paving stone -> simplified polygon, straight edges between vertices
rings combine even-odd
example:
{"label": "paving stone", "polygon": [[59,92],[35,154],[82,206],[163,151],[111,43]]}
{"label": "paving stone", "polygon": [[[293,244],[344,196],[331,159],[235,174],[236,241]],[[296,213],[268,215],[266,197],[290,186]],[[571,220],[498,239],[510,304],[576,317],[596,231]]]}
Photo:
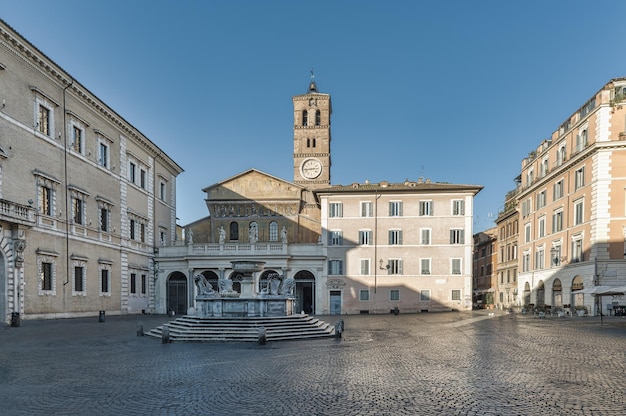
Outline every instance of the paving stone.
{"label": "paving stone", "polygon": [[341,318],[346,322],[342,339],[328,339],[259,343],[163,344],[155,338],[136,336],[139,321],[148,330],[170,320],[167,316],[140,316],[108,317],[105,323],[84,319],[41,321],[23,321],[19,328],[0,328],[0,399],[2,414],[13,415],[256,415],[556,415],[624,415],[626,360],[626,318],[605,319],[602,326],[597,318],[539,319],[512,314],[490,317],[482,312],[461,313],[331,316],[320,318],[332,324]]}

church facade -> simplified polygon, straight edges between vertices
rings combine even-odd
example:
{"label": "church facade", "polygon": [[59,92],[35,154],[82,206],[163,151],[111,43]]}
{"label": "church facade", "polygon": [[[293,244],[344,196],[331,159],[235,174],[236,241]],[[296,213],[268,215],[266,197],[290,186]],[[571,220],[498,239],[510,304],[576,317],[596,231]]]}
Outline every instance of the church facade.
{"label": "church facade", "polygon": [[312,79],[305,94],[293,96],[293,180],[289,181],[251,169],[203,189],[209,215],[184,227],[186,238],[173,245],[160,247],[156,257],[155,286],[155,312],[185,314],[195,306],[194,276],[201,274],[216,288],[219,279],[230,278],[236,291],[242,278],[231,262],[245,260],[264,263],[264,269],[254,275],[256,292],[262,291],[270,278],[295,278],[295,311],[316,314],[335,314],[409,312],[471,309],[472,223],[473,198],[482,186],[437,183],[422,179],[400,183],[354,184],[342,186],[331,185],[331,120],[332,108],[330,95],[318,92],[316,82]]}

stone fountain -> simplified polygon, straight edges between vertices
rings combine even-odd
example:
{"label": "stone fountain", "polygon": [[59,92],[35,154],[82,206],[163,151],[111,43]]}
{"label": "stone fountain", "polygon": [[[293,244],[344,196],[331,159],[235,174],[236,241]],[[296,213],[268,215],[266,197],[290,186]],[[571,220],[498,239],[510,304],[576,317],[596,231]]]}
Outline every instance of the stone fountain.
{"label": "stone fountain", "polygon": [[295,301],[293,292],[296,281],[292,278],[284,278],[277,273],[273,273],[268,276],[266,289],[257,294],[254,274],[263,271],[265,262],[257,261],[238,260],[231,262],[233,270],[241,276],[241,294],[233,289],[233,281],[229,278],[222,278],[218,280],[218,290],[215,290],[203,275],[199,274],[193,278],[199,293],[196,297],[196,315],[200,317],[267,317],[292,315]]}

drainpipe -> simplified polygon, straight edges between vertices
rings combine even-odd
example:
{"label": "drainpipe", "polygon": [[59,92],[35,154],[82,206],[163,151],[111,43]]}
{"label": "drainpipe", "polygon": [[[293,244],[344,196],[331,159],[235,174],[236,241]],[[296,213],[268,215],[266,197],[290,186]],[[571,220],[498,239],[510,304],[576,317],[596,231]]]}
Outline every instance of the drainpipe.
{"label": "drainpipe", "polygon": [[[65,226],[66,270],[66,280],[63,284],[64,288],[70,281],[70,265],[69,242],[69,208],[68,193],[69,189],[68,184],[68,149],[67,144],[68,140],[67,136],[66,113],[66,90],[73,85],[73,77],[68,85],[63,88],[63,115],[64,149],[64,172],[65,194]],[[65,295],[64,297],[64,303],[65,301]]]}

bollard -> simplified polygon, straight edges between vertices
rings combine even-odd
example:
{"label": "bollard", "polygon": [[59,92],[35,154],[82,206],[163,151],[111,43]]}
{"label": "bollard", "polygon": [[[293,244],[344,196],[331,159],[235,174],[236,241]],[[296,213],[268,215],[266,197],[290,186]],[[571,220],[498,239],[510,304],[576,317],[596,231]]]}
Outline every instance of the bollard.
{"label": "bollard", "polygon": [[267,342],[266,329],[263,327],[259,327],[258,334],[258,343],[261,345],[265,345]]}
{"label": "bollard", "polygon": [[98,322],[105,322],[105,311],[101,310],[99,313],[99,318]]}
{"label": "bollard", "polygon": [[165,325],[162,328],[162,344],[165,344],[170,342],[170,338],[169,327]]}
{"label": "bollard", "polygon": [[340,320],[336,322],[335,327],[335,338],[341,338],[342,336],[343,329],[341,320]]}
{"label": "bollard", "polygon": [[19,327],[20,325],[20,313],[18,312],[12,312],[11,315],[11,322],[10,326],[13,327]]}
{"label": "bollard", "polygon": [[144,336],[144,328],[143,323],[139,322],[137,326],[137,336]]}

